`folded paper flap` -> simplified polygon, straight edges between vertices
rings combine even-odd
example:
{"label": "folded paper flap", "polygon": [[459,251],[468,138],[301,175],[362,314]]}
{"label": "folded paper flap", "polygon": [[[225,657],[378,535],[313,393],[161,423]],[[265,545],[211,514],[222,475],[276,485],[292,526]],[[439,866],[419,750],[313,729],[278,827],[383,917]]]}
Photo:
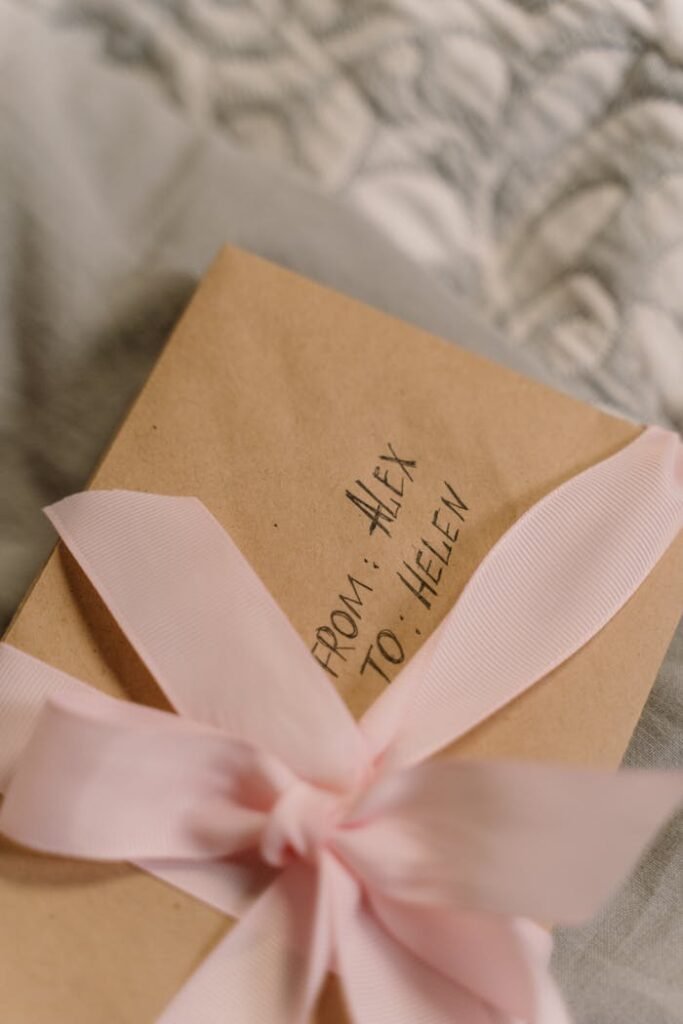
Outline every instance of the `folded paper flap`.
{"label": "folded paper flap", "polygon": [[[640,429],[583,405],[244,253],[226,249],[203,283],[96,476],[93,486],[198,496],[231,534],[357,717],[361,715],[442,620],[477,565],[511,523],[558,483],[622,448]],[[121,1008],[121,1021],[152,1020],[224,927],[220,915],[136,872],[88,890],[81,869],[60,868],[70,888],[52,885],[42,864],[14,853],[0,859],[0,902],[20,932],[0,931],[0,957],[12,980],[5,1001],[17,1018],[93,1024],[106,1002]],[[618,764],[680,613],[683,545],[679,539],[620,613],[594,640],[537,686],[460,742],[462,752],[594,764]],[[53,556],[7,636],[11,643],[116,695],[150,685],[113,623],[98,612],[92,591],[60,553]],[[36,986],[21,944],[35,949],[47,972]],[[94,928],[103,957],[90,961]],[[45,929],[45,912],[54,913],[58,928]],[[58,992],[49,978],[65,980]]]}

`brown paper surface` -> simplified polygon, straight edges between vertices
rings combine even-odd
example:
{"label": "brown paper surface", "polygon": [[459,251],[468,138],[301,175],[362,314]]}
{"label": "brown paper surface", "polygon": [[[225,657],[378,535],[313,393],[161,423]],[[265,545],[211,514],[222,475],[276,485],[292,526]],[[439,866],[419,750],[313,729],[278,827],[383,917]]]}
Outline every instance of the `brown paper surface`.
{"label": "brown paper surface", "polygon": [[[366,708],[446,614],[473,570],[498,537],[535,501],[568,477],[623,447],[641,429],[587,406],[243,252],[225,249],[203,282],[92,482],[92,486],[199,496],[231,534],[319,659],[328,661],[334,682],[356,715]],[[227,928],[224,916],[129,866],[98,866],[36,856],[0,842],[0,1011],[6,1024],[148,1024]],[[683,542],[678,541],[616,618],[577,655],[458,743],[458,752],[611,766],[618,764],[678,620],[682,601]],[[108,692],[165,706],[159,691],[70,557],[59,548],[49,560],[8,632],[7,641]],[[336,992],[328,988],[319,1016],[327,1024],[344,1020]]]}

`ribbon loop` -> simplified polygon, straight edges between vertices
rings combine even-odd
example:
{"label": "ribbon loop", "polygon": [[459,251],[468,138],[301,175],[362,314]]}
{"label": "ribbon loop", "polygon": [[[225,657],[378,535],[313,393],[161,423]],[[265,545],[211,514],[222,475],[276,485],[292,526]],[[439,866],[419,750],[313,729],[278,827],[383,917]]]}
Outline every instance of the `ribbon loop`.
{"label": "ribbon loop", "polygon": [[348,828],[338,831],[333,842],[345,861],[370,890],[411,905],[463,909],[546,920],[561,924],[580,924],[599,909],[617,882],[632,869],[646,842],[683,799],[683,773],[623,771],[614,774],[557,766],[502,762],[469,762],[456,760],[425,763],[381,779],[358,805]]}
{"label": "ribbon loop", "polygon": [[255,847],[270,807],[292,776],[271,758],[206,727],[169,713],[126,703],[91,692],[54,698],[46,706],[13,776],[2,809],[2,829],[9,838],[41,850],[66,856],[113,860],[209,860]]}

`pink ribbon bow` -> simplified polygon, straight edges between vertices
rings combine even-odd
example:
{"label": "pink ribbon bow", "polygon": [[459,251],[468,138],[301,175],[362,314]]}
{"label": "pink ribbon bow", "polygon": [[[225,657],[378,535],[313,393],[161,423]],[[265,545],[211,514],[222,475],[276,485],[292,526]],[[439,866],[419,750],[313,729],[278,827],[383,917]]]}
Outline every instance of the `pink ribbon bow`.
{"label": "pink ribbon bow", "polygon": [[197,500],[118,491],[84,493],[53,505],[47,514],[176,709],[177,715],[112,699],[6,644],[0,645],[0,790],[6,789],[0,828],[8,837],[41,851],[72,857],[130,861],[240,919],[161,1014],[165,1024],[307,1024],[328,970],[339,973],[350,1018],[357,1024],[558,1024],[569,1019],[547,969],[550,938],[532,919],[574,924],[592,914],[683,794],[680,773],[607,774],[542,765],[426,759],[548,673],[593,637],[626,602],[677,535],[683,520],[683,456],[676,436],[652,427],[621,452],[565,483],[531,508],[490,551],[437,631],[358,723],[228,535]]}

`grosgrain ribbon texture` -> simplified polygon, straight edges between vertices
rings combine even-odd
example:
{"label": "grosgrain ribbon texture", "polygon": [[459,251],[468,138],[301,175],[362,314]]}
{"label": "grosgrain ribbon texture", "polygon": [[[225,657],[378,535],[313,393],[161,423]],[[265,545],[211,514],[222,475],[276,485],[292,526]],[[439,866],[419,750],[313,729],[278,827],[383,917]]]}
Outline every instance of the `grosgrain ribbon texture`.
{"label": "grosgrain ribbon texture", "polygon": [[53,855],[131,862],[240,920],[161,1013],[160,1024],[308,1024],[328,971],[339,974],[349,1018],[356,1024],[556,1024],[570,1019],[548,970],[551,937],[533,921],[581,923],[607,898],[683,795],[681,773],[598,772],[518,763],[428,759],[540,679],[589,641],[629,599],[679,533],[683,520],[683,446],[674,434],[650,427],[622,451],[569,480],[529,509],[489,552],[436,632],[358,723],[229,536],[198,500],[120,491],[83,493],[54,504],[46,513],[178,713],[164,712],[111,698],[4,643],[0,647],[0,831],[16,842]]}

